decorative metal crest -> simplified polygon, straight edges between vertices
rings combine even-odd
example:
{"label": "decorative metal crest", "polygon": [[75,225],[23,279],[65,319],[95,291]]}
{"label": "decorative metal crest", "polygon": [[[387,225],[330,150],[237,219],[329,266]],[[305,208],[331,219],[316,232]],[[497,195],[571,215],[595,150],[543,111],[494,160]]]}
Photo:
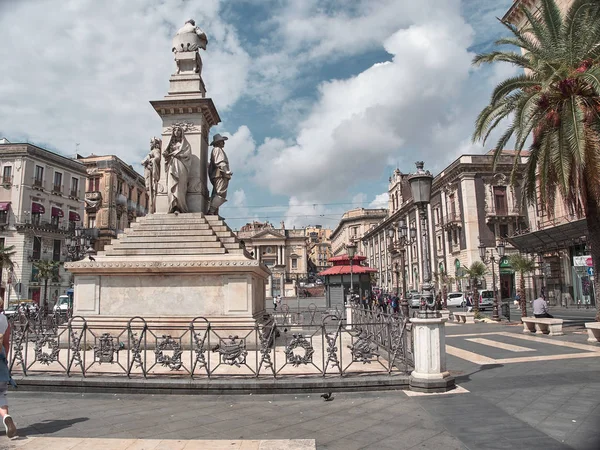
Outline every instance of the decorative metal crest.
{"label": "decorative metal crest", "polygon": [[[294,334],[292,339],[285,349],[286,361],[291,364],[295,367],[297,367],[301,364],[306,365],[312,362],[312,358],[314,353],[314,349],[310,342],[303,336],[299,334]],[[298,354],[294,353],[294,350],[299,348],[304,350],[304,354]]]}
{"label": "decorative metal crest", "polygon": [[94,357],[100,364],[105,363],[111,363],[111,364],[115,362],[115,353],[119,350],[117,346],[115,346],[114,337],[108,333],[103,333],[99,339],[98,338],[99,345],[94,346]]}
{"label": "decorative metal crest", "polygon": [[215,346],[212,350],[214,352],[219,352],[222,362],[229,365],[239,367],[246,363],[246,357],[248,353],[246,349],[245,340],[239,339],[237,335],[233,336],[230,335],[228,340],[222,340],[219,345]]}
{"label": "decorative metal crest", "polygon": [[[183,364],[181,358],[183,351],[180,343],[169,335],[163,335],[161,340],[158,341],[155,351],[156,359],[156,363],[160,364],[164,367],[168,367],[172,370],[180,370]],[[171,356],[164,354],[164,351],[173,351],[173,355]]]}

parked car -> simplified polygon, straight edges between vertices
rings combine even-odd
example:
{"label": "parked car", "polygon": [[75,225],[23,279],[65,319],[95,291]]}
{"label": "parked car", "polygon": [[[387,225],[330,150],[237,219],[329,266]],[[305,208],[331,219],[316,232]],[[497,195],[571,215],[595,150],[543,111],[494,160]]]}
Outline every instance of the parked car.
{"label": "parked car", "polygon": [[423,294],[415,293],[411,295],[411,296],[408,300],[409,303],[411,307],[420,307],[421,301],[422,296],[423,298]]}
{"label": "parked car", "polygon": [[73,303],[72,298],[67,295],[60,295],[56,303],[53,308],[53,312],[56,314],[57,313],[61,314],[66,315],[69,309],[73,307]]}
{"label": "parked car", "polygon": [[462,307],[466,306],[466,299],[463,292],[452,292],[448,293],[447,300],[447,306],[450,307],[452,306],[457,307]]}
{"label": "parked car", "polygon": [[9,320],[13,317],[18,313],[19,304],[15,303],[11,304],[10,304],[8,308],[5,311],[4,309],[4,313]]}
{"label": "parked car", "polygon": [[491,309],[493,308],[494,300],[494,292],[491,290],[479,290],[479,308],[480,310]]}
{"label": "parked car", "polygon": [[408,292],[407,290],[406,296],[407,300],[410,300],[414,295],[418,295],[419,293],[419,291],[417,290],[409,290]]}

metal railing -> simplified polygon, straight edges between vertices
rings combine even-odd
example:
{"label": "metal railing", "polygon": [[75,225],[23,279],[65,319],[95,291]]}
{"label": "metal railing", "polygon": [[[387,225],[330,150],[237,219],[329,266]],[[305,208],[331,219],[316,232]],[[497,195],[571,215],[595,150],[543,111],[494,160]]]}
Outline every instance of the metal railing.
{"label": "metal railing", "polygon": [[134,317],[120,325],[113,322],[89,321],[78,315],[63,323],[52,315],[37,321],[18,316],[12,320],[11,349],[9,356],[10,367],[13,374],[27,376],[37,373],[72,376],[100,376],[104,375],[151,378],[279,378],[305,376],[314,377],[403,373],[408,372],[412,366],[412,346],[407,321],[397,317],[363,315],[356,326],[346,327],[343,318],[312,309],[295,323],[284,313],[273,315],[267,314],[253,326],[238,326],[211,322],[203,317],[196,317],[188,323],[165,325],[154,324],[150,318]]}

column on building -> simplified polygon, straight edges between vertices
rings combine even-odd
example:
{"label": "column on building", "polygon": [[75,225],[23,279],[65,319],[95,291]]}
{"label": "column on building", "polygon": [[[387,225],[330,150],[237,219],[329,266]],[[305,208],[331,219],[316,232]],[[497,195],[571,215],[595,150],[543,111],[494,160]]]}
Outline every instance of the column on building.
{"label": "column on building", "polygon": [[475,181],[475,173],[463,174],[460,182],[461,186],[463,219],[464,227],[464,231],[467,253],[467,265],[469,266],[475,261],[479,260],[478,249],[479,242],[478,239],[480,233],[479,228],[478,214]]}
{"label": "column on building", "polygon": [[416,255],[419,278],[418,280],[415,280],[417,285],[421,285],[423,281],[423,276],[422,263],[423,259],[422,238],[421,215],[419,210],[417,207],[415,214],[416,220],[417,238],[416,243],[417,251],[417,255]]}
{"label": "column on building", "polygon": [[427,221],[429,242],[430,256],[430,264],[431,282],[435,283],[434,273],[438,273],[437,257],[437,253],[434,249],[435,232],[433,212],[433,209],[430,202],[427,207],[428,211]]}

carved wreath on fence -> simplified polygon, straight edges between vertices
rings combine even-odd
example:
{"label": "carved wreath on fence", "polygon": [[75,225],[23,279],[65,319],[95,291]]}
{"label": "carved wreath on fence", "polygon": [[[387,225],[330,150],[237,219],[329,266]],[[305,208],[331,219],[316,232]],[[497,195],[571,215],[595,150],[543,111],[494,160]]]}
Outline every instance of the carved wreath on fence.
{"label": "carved wreath on fence", "polygon": [[[168,367],[172,370],[180,370],[183,364],[181,359],[183,351],[180,343],[169,335],[163,335],[161,340],[158,341],[155,349],[156,363],[161,365],[164,367]],[[164,351],[173,351],[173,355],[171,356],[164,354]]]}
{"label": "carved wreath on fence", "polygon": [[[301,364],[305,365],[311,363],[312,363],[312,358],[314,353],[314,349],[310,342],[303,336],[299,334],[294,334],[292,339],[286,347],[285,351],[286,359],[287,363],[291,364],[295,367],[297,367]],[[303,354],[295,353],[294,354],[294,350],[299,348],[304,350]]]}
{"label": "carved wreath on fence", "polygon": [[[58,361],[59,350],[60,352],[57,336],[54,334],[45,334],[40,335],[36,340],[34,349],[37,362],[42,364],[49,365],[50,363]],[[45,346],[48,346],[51,351],[48,353],[43,351]]]}
{"label": "carved wreath on fence", "polygon": [[362,329],[359,333],[357,341],[348,346],[352,354],[353,362],[361,362],[364,364],[370,363],[374,358],[379,356],[376,350],[377,346],[370,341],[369,338],[368,333],[363,330]]}

